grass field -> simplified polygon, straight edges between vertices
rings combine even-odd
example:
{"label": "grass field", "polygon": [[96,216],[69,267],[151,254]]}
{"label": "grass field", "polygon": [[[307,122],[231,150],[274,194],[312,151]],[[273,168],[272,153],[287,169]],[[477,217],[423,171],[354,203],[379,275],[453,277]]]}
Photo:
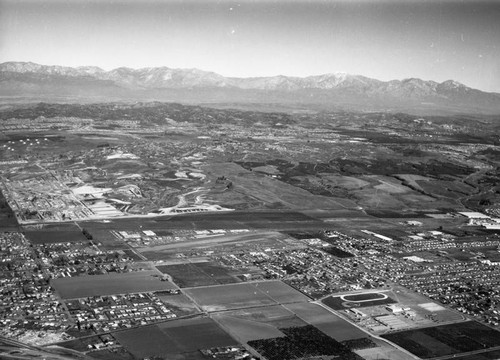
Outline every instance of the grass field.
{"label": "grass field", "polygon": [[193,265],[188,263],[183,264],[167,265],[163,265],[157,266],[158,270],[165,274],[169,274],[177,285],[182,288],[186,287],[209,286],[218,284],[216,280],[212,278],[207,274],[201,271]]}
{"label": "grass field", "polygon": [[343,341],[357,339],[366,337],[367,334],[353,325],[324,308],[319,305],[312,303],[296,303],[294,304],[289,304],[285,306],[290,311],[295,314],[306,322],[313,325],[326,334],[338,341]]}
{"label": "grass field", "polygon": [[198,350],[211,348],[215,347],[237,345],[237,342],[226,333],[212,320],[208,318],[197,318],[185,320],[176,320],[157,325],[143,327],[115,333],[113,334],[124,347],[139,359],[156,356],[168,359],[188,359],[192,360],[199,359],[205,359]]}
{"label": "grass field", "polygon": [[172,289],[176,288],[175,285],[167,281],[161,281],[159,277],[151,276],[159,274],[155,271],[136,271],[138,272],[123,273],[115,274],[60,278],[52,280],[51,284],[56,290],[62,298],[67,299],[96,296],[154,291]]}
{"label": "grass field", "polygon": [[154,326],[146,326],[121,332],[114,333],[114,337],[130,352],[138,359],[155,356],[161,357],[165,357],[174,351],[171,343],[162,331],[157,326],[153,325]]}
{"label": "grass field", "polygon": [[414,356],[403,351],[386,341],[381,340],[379,339],[374,338],[370,339],[378,346],[377,347],[369,348],[365,349],[355,350],[354,351],[361,356],[366,360],[379,360],[383,359],[406,360],[413,360],[416,358]]}
{"label": "grass field", "polygon": [[[340,209],[348,207],[355,208],[355,204],[346,199],[337,199],[325,196],[315,195],[308,191],[299,187],[288,184],[286,181],[281,181],[255,172],[249,171],[240,165],[233,163],[221,163],[217,164],[211,164],[210,168],[206,167],[205,171],[215,177],[222,172],[227,177],[232,179],[233,186],[232,190],[229,194],[225,193],[225,201],[231,201],[232,198],[239,200],[243,195],[256,200],[262,204],[261,206],[273,206],[277,205],[283,208],[291,209],[318,208]],[[285,180],[282,176],[281,180]]]}
{"label": "grass field", "polygon": [[392,342],[418,356],[426,359],[441,356],[457,354],[471,351],[482,350],[493,347],[500,346],[500,332],[479,323],[472,321],[467,322],[444,325],[398,332],[382,335],[382,337]]}
{"label": "grass field", "polygon": [[270,324],[254,321],[232,316],[230,314],[222,313],[214,316],[214,319],[227,331],[239,341],[243,343],[254,340],[263,339],[268,339],[285,336],[285,335],[274,326]]}
{"label": "grass field", "polygon": [[255,306],[272,305],[276,303],[265,293],[260,290],[255,286],[249,283],[243,283],[239,284],[225,285],[206,287],[202,287],[186,289],[185,292],[196,301],[197,304],[201,306],[203,310],[211,312],[223,310],[242,308]]}
{"label": "grass field", "polygon": [[402,181],[391,176],[387,176],[378,174],[380,175],[367,175],[361,176],[350,184],[345,181],[339,181],[339,177],[329,177],[328,179],[332,181],[332,185],[338,184],[336,189],[338,192],[350,194],[357,205],[367,209],[371,209],[394,210],[398,209],[413,210],[424,208],[435,207],[435,203],[446,203],[447,200],[438,201],[432,197],[424,195],[405,185]]}
{"label": "grass field", "polygon": [[235,277],[231,276],[225,268],[209,262],[201,262],[199,263],[189,263],[169,265],[163,265],[157,266],[157,269],[164,273],[171,275],[175,283],[182,288],[183,287],[190,287],[205,286],[221,284],[227,284],[241,281]]}
{"label": "grass field", "polygon": [[56,243],[71,242],[84,242],[88,240],[79,229],[74,230],[53,230],[31,231],[25,231],[25,235],[30,242],[34,244]]}
{"label": "grass field", "polygon": [[180,352],[188,352],[222,346],[236,345],[238,343],[224,331],[210,318],[193,318],[195,319],[190,319],[167,322],[158,325],[158,328],[173,341]]}
{"label": "grass field", "polygon": [[243,309],[218,313],[212,316],[225,330],[241,342],[245,342],[253,340],[279,337],[284,335],[278,328],[299,327],[308,324],[302,320],[290,311],[279,305],[262,307]]}
{"label": "grass field", "polygon": [[304,321],[283,306],[279,305],[273,305],[264,307],[240,309],[224,312],[223,315],[228,315],[246,320],[268,324],[270,324],[277,328],[300,326],[307,325]]}
{"label": "grass field", "polygon": [[230,275],[227,269],[214,263],[210,262],[199,262],[197,263],[193,263],[192,265],[209,276],[220,284],[228,284],[233,283],[241,281],[240,280]]}
{"label": "grass field", "polygon": [[129,246],[122,240],[116,238],[109,230],[105,229],[95,229],[90,226],[88,226],[85,224],[80,225],[87,230],[92,236],[94,240],[102,244],[101,248],[109,250],[129,249]]}
{"label": "grass field", "polygon": [[305,302],[310,299],[305,295],[286,284],[281,281],[276,281],[267,281],[252,283],[256,288],[263,292],[268,296],[278,303],[287,304],[285,303]]}

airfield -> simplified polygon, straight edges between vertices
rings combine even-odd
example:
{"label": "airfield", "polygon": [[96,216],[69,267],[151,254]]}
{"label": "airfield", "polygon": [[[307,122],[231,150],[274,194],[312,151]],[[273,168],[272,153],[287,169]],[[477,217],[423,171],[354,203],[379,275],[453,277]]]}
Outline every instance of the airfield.
{"label": "airfield", "polygon": [[493,359],[499,354],[499,246],[496,172],[499,143],[488,135],[495,126],[489,119],[462,121],[460,126],[449,127],[456,119],[430,116],[424,124],[418,117],[372,113],[278,113],[209,108],[157,103],[146,105],[66,105],[44,104],[3,108],[0,143],[0,231],[0,279],[2,286],[1,335],[51,349],[55,346],[80,352],[93,359],[282,359],[286,358],[397,359]]}

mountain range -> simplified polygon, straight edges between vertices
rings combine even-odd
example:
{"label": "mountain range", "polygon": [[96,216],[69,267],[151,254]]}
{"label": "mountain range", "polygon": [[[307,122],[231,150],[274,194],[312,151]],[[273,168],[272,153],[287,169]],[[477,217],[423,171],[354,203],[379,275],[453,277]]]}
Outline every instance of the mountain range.
{"label": "mountain range", "polygon": [[0,98],[5,102],[9,100],[72,101],[162,101],[175,101],[191,103],[262,103],[310,105],[326,108],[345,108],[363,110],[399,110],[433,112],[500,113],[500,93],[489,93],[474,89],[452,80],[442,82],[426,81],[416,78],[400,80],[382,81],[358,75],[336,73],[305,77],[274,76],[245,78],[227,77],[211,72],[194,69],[174,69],[166,67],[156,67],[137,69],[123,67],[107,71],[94,66],[79,67],[49,66],[26,62],[5,62],[0,65]]}

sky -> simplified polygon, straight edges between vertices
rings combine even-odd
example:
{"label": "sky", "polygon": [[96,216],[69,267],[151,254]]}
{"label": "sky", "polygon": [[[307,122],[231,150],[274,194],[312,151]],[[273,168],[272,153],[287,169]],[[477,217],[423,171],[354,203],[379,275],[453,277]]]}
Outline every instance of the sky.
{"label": "sky", "polygon": [[196,68],[228,76],[243,77],[282,75],[303,76],[342,72],[361,75],[386,81],[413,77],[441,82],[452,79],[485,91],[500,92],[500,1],[464,0],[330,0],[248,0],[244,1],[216,0],[165,1],[151,0],[0,0],[0,61],[30,61],[46,65],[85,66],[98,66],[106,70],[124,66],[134,68],[165,66],[172,68]]}

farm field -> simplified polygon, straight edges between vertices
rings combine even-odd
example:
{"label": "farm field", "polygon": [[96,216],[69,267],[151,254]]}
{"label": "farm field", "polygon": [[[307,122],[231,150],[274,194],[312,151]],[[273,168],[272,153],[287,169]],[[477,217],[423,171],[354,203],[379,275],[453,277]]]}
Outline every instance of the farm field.
{"label": "farm field", "polygon": [[82,227],[87,230],[92,237],[94,241],[101,243],[101,247],[104,249],[110,250],[127,249],[131,248],[122,240],[116,238],[109,230],[99,229],[95,229],[88,226],[82,224]]}
{"label": "farm field", "polygon": [[194,351],[201,349],[207,349],[215,347],[235,345],[238,343],[224,331],[211,318],[192,318],[194,319],[178,320],[164,323],[157,325],[160,330],[168,336],[171,340],[175,342],[179,350],[187,352]]}
{"label": "farm field", "polygon": [[168,338],[157,326],[153,325],[114,333],[113,335],[123,346],[137,358],[143,358],[155,356],[163,357],[173,352],[172,344],[168,342]]}
{"label": "farm field", "polygon": [[[306,325],[306,323],[295,314],[283,306],[281,305],[272,305],[270,306],[233,310],[219,313],[222,315],[229,315],[232,317],[261,323],[270,324],[278,328],[300,326]],[[219,314],[215,314],[212,316],[216,316]]]}
{"label": "farm field", "polygon": [[31,231],[25,231],[26,237],[34,244],[60,243],[67,242],[83,242],[89,240],[84,236],[80,230],[76,229],[74,230],[53,230]]}
{"label": "farm field", "polygon": [[500,332],[474,321],[465,322],[410,330],[382,335],[382,337],[390,341],[407,350],[415,355],[425,359],[441,356],[459,354],[463,352],[475,351],[500,346]]}
{"label": "farm field", "polygon": [[232,277],[227,269],[223,267],[212,262],[197,262],[192,264],[193,266],[208,275],[213,279],[219,284],[229,284],[241,281],[233,275]]}
{"label": "farm field", "polygon": [[286,284],[281,281],[264,281],[251,284],[259,290],[266,293],[267,297],[268,296],[278,303],[283,304],[299,302],[305,302],[311,299],[297,290]]}
{"label": "farm field", "polygon": [[181,288],[188,287],[207,286],[220,284],[218,285],[240,282],[240,280],[230,275],[227,270],[220,266],[207,262],[201,262],[197,263],[190,263],[167,265],[160,265],[155,267],[163,273],[168,274],[172,277],[174,282]]}
{"label": "farm field", "polygon": [[250,283],[239,283],[241,284],[222,285],[207,287],[201,287],[185,289],[184,291],[204,310],[209,312],[257,306],[272,305],[277,303],[265,293]]}
{"label": "farm field", "polygon": [[176,320],[157,325],[149,326],[118,332],[113,334],[123,346],[135,356],[141,359],[147,357],[161,357],[169,359],[180,359],[184,360],[207,359],[198,351],[204,349],[209,349],[215,347],[237,345],[238,343],[226,333],[212,320],[208,318],[196,318],[184,320]]}
{"label": "farm field", "polygon": [[253,340],[279,337],[284,335],[278,328],[298,327],[308,325],[302,320],[290,311],[282,306],[277,305],[270,306],[229,311],[213,314],[212,317],[229,333],[241,342],[247,342]]}
{"label": "farm field", "polygon": [[414,356],[403,351],[397,348],[391,344],[389,342],[374,338],[370,339],[378,346],[364,349],[352,350],[356,353],[361,356],[366,360],[394,359],[401,360],[413,360],[416,358]]}
{"label": "farm field", "polygon": [[260,322],[248,320],[232,316],[229,314],[223,313],[214,315],[214,319],[229,333],[239,341],[243,343],[254,340],[263,339],[268,339],[285,336],[282,332],[272,325]]}
{"label": "farm field", "polygon": [[303,358],[307,358],[319,356],[333,356],[346,360],[361,360],[362,358],[352,352],[345,346],[320,331],[315,327],[311,325],[301,327],[283,328],[281,330],[286,336],[269,339],[255,340],[247,343],[254,348],[268,360],[296,359]]}
{"label": "farm field", "polygon": [[324,333],[338,341],[343,341],[367,337],[367,334],[353,325],[319,305],[314,303],[297,303],[293,304],[287,304],[285,307],[290,311],[306,322],[316,327]]}
{"label": "farm field", "polygon": [[158,270],[165,274],[169,274],[177,285],[182,288],[189,287],[205,286],[214,285],[218,284],[218,282],[207,274],[203,272],[188,262],[183,264],[165,265],[155,266]]}
{"label": "farm field", "polygon": [[161,281],[156,271],[139,271],[135,272],[115,274],[74,277],[69,277],[54,279],[50,282],[63,299],[69,299],[96,296],[156,291],[161,290],[176,289],[175,285],[167,281]]}

